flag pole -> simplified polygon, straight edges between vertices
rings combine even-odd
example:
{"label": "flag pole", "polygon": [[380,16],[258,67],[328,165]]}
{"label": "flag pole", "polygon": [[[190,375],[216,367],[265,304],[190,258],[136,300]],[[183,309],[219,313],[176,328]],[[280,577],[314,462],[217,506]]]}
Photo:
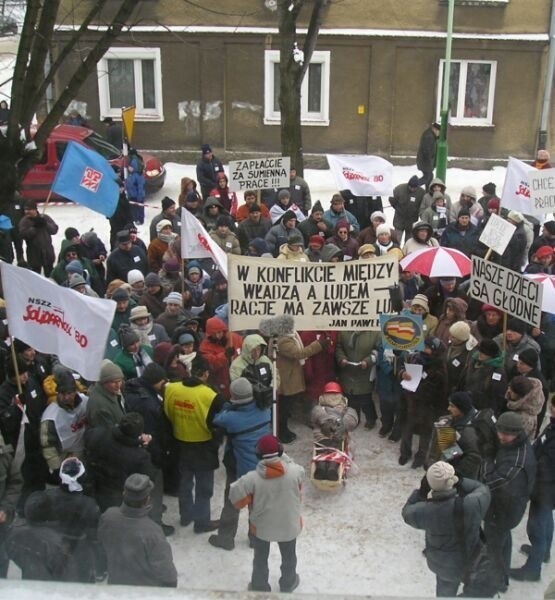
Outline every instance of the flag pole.
{"label": "flag pole", "polygon": [[52,189],[50,189],[46,200],[43,206],[43,210],[42,214],[44,215],[48,206],[50,199],[52,195]]}
{"label": "flag pole", "polygon": [[16,383],[18,391],[18,394],[22,395],[22,388],[20,379],[20,375],[17,362],[17,357],[15,351],[14,343],[14,339],[11,335],[9,336],[10,342],[11,356],[13,362],[14,370],[16,377]]}

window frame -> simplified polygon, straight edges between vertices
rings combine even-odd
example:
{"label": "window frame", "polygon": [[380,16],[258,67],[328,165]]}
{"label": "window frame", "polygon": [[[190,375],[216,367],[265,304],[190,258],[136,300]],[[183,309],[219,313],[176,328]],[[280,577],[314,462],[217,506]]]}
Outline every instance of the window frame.
{"label": "window frame", "polygon": [[[310,64],[322,64],[320,89],[321,97],[321,110],[317,112],[308,112],[308,78],[309,70],[308,68],[301,86],[301,126],[329,126],[330,65],[331,61],[331,51],[315,50],[312,55]],[[265,50],[264,61],[264,125],[279,125],[281,121],[281,112],[274,110],[274,72],[275,66],[280,64],[280,50]]]}
{"label": "window frame", "polygon": [[[160,48],[142,47],[111,47],[104,55],[97,66],[100,112],[103,117],[109,116],[121,120],[121,107],[110,107],[110,90],[108,72],[108,60],[112,59],[119,60],[134,60],[135,98],[136,111],[135,116],[135,121],[154,121],[159,122],[164,121],[162,88],[161,53]],[[142,107],[143,95],[142,69],[141,65],[143,60],[153,60],[155,108],[146,108]]]}
{"label": "window frame", "polygon": [[[457,115],[461,114],[462,109],[463,117],[455,117],[451,111],[449,113],[449,124],[453,126],[488,127],[494,126],[493,119],[493,115],[495,99],[495,89],[497,69],[497,60],[469,59],[452,59],[451,63],[460,63],[459,78],[459,94],[457,100]],[[464,117],[464,105],[468,67],[469,63],[489,64],[491,68],[489,86],[487,116],[484,118],[470,117]],[[439,60],[438,75],[438,82],[436,116],[438,121],[440,120],[443,88],[443,76],[445,59]]]}

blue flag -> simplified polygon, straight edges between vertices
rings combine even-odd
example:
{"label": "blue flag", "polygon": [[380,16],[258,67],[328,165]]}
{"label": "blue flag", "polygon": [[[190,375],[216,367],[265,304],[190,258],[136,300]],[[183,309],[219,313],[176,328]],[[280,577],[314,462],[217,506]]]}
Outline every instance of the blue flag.
{"label": "blue flag", "polygon": [[76,142],[69,142],[65,151],[55,180],[52,185],[52,191],[57,194],[87,207],[108,217],[114,215],[119,199],[119,185],[116,174],[107,160],[95,151],[87,148]]}

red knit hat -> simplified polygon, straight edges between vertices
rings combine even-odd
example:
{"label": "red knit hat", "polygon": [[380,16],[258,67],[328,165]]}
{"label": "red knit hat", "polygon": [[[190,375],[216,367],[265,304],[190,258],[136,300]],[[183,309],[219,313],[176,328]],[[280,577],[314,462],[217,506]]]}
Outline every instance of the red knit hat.
{"label": "red knit hat", "polygon": [[481,308],[482,313],[483,312],[487,312],[492,311],[496,312],[500,314],[503,314],[503,311],[500,309],[492,305],[487,304],[483,304]]}
{"label": "red knit hat", "polygon": [[487,209],[498,210],[500,207],[500,199],[496,197],[490,199],[487,205]]}
{"label": "red knit hat", "polygon": [[549,246],[541,246],[535,253],[536,258],[540,259],[545,258],[552,257],[554,253],[553,247]]}
{"label": "red knit hat", "polygon": [[270,458],[280,456],[283,452],[283,448],[281,443],[279,439],[275,436],[270,434],[266,434],[259,439],[256,449],[256,453],[258,457],[263,458]]}
{"label": "red knit hat", "polygon": [[309,238],[309,245],[312,244],[317,245],[321,248],[322,248],[324,244],[324,240],[322,236],[316,235],[314,235]]}

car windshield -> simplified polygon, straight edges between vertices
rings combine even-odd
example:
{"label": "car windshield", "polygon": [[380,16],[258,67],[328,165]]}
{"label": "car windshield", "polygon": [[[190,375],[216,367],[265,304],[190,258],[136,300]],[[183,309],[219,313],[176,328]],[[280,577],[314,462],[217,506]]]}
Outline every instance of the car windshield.
{"label": "car windshield", "polygon": [[121,156],[121,152],[114,146],[95,132],[94,132],[82,141],[89,147],[95,150],[99,153],[106,159],[109,161],[119,158]]}

